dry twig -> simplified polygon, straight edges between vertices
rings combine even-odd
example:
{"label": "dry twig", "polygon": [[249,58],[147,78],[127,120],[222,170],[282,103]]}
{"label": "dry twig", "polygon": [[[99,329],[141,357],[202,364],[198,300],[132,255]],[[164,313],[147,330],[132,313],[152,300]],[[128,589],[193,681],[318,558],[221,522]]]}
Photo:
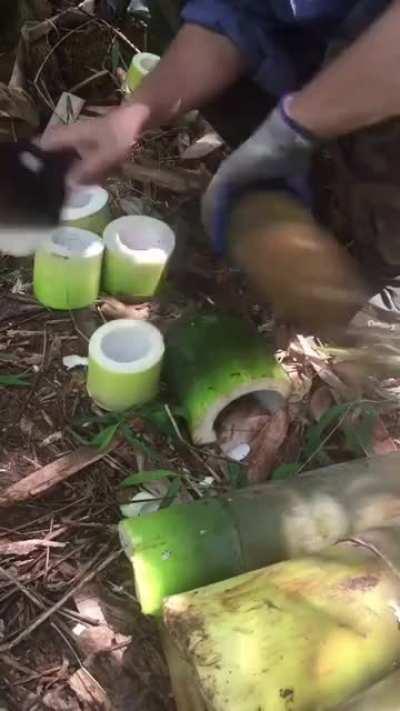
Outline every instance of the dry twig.
{"label": "dry twig", "polygon": [[119,557],[122,552],[121,550],[112,552],[98,565],[91,566],[102,558],[108,546],[103,546],[98,552],[93,561],[90,562],[83,571],[79,582],[60,598],[53,606],[46,610],[33,621],[26,629],[22,630],[14,640],[0,645],[0,654],[8,652],[32,634],[33,631],[35,630],[56,612],[79,590],[86,584],[95,578],[95,576],[111,564],[115,560]]}
{"label": "dry twig", "polygon": [[7,488],[0,497],[0,508],[14,505],[23,501],[30,500],[45,493],[58,484],[64,481],[74,474],[78,472],[101,459],[116,446],[117,442],[113,442],[106,450],[97,450],[91,447],[82,447],[71,453],[63,456],[29,475]]}

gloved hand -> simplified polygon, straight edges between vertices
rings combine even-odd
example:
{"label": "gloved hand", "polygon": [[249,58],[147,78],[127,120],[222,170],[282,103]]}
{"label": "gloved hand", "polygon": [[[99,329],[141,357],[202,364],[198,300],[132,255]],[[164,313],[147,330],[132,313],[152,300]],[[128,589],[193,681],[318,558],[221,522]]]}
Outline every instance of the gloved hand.
{"label": "gloved hand", "polygon": [[224,253],[226,222],[232,200],[250,186],[271,183],[271,187],[288,188],[307,203],[309,196],[302,194],[307,183],[310,158],[314,145],[314,139],[310,133],[291,119],[289,114],[291,97],[288,96],[277,106],[251,137],[247,140],[229,157],[223,162],[213,179],[203,199],[202,210],[203,223],[217,252]]}

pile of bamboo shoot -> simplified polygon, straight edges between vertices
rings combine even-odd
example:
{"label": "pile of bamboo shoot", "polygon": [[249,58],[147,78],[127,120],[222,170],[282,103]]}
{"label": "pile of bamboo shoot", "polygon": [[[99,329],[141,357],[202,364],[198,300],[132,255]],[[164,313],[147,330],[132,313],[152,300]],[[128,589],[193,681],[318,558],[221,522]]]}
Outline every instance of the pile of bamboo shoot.
{"label": "pile of bamboo shoot", "polygon": [[[226,497],[176,506],[136,519],[126,520],[120,525],[121,539],[134,568],[136,587],[143,611],[157,616],[170,669],[178,711],[305,711],[353,708],[366,711],[394,711],[400,709],[400,684],[399,675],[385,679],[400,662],[400,453],[327,467],[294,480],[245,489]],[[393,705],[396,693],[399,703]]]}
{"label": "pile of bamboo shoot", "polygon": [[173,506],[139,518],[126,519],[120,523],[120,535],[123,547],[133,566],[137,594],[145,614],[159,615],[164,597],[190,590],[290,558],[319,551],[342,538],[391,522],[400,514],[400,453],[393,453],[382,457],[376,457],[325,467],[293,480],[265,484],[236,491],[224,497],[197,501],[189,504]]}

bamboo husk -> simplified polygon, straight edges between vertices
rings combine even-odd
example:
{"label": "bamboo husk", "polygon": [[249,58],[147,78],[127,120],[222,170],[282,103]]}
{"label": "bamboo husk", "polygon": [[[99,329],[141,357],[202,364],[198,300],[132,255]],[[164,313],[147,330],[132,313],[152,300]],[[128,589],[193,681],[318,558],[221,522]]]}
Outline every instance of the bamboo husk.
{"label": "bamboo husk", "polygon": [[293,480],[266,484],[240,490],[223,497],[174,506],[140,518],[123,520],[120,525],[120,535],[125,550],[133,565],[137,593],[145,614],[159,614],[163,598],[221,580],[283,560],[319,551],[341,539],[365,530],[390,523],[400,514],[400,453],[392,453],[388,455],[363,459],[320,469]]}
{"label": "bamboo husk", "polygon": [[160,635],[165,656],[167,660],[170,674],[172,689],[176,706],[179,711],[207,711],[207,709],[198,687],[190,665],[181,653],[177,646],[162,624],[160,626]]}
{"label": "bamboo husk", "polygon": [[[273,711],[321,711],[331,709],[382,678],[400,661],[399,607],[400,599],[400,525],[391,528],[374,530],[338,543],[319,554],[284,562],[167,599],[164,608],[164,624],[173,642],[191,667],[191,673],[208,711],[253,711],[258,708]],[[187,711],[187,707],[178,705],[178,711]],[[379,704],[374,710],[381,711]]]}
{"label": "bamboo husk", "polygon": [[301,327],[320,333],[341,334],[351,318],[367,300],[367,289],[358,265],[334,237],[322,228],[300,201],[287,191],[264,189],[250,192],[237,201],[231,214],[228,235],[233,258],[245,272],[251,284],[262,298],[266,300],[281,317]]}

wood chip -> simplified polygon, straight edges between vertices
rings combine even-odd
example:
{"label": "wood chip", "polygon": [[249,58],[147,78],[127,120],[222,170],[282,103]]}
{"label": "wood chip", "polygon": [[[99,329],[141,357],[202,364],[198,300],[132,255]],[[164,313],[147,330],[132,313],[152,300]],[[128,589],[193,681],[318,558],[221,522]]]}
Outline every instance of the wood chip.
{"label": "wood chip", "polygon": [[86,446],[82,447],[71,453],[64,456],[32,473],[6,489],[0,496],[0,507],[8,507],[20,502],[30,500],[44,494],[58,484],[62,482],[83,469],[103,458],[112,449],[117,445],[114,443],[107,449],[103,450],[99,450]]}
{"label": "wood chip", "polygon": [[0,555],[7,555],[24,556],[29,554],[37,548],[61,548],[65,547],[65,543],[43,539],[28,539],[30,540],[14,541],[4,540],[0,541]]}

